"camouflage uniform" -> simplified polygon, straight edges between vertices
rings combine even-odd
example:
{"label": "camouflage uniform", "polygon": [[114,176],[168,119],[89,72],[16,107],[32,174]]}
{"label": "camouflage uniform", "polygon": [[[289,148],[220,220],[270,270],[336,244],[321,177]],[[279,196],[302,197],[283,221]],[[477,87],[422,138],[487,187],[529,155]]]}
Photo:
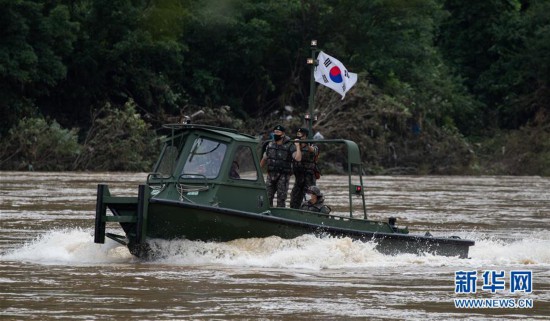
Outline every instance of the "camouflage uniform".
{"label": "camouflage uniform", "polygon": [[267,157],[267,191],[271,208],[273,205],[274,194],[277,193],[277,207],[285,207],[285,204],[288,192],[289,182],[291,172],[292,156],[293,153],[296,149],[295,145],[292,143],[288,137],[284,137],[281,145],[275,143],[277,142],[271,142],[267,145],[265,153]]}
{"label": "camouflage uniform", "polygon": [[306,192],[309,187],[317,185],[314,173],[315,163],[315,158],[319,152],[318,147],[314,145],[310,145],[315,150],[312,152],[308,151],[308,145],[302,148],[302,158],[300,162],[293,160],[293,170],[295,178],[295,183],[291,192],[290,208],[300,208]]}
{"label": "camouflage uniform", "polygon": [[314,204],[311,203],[311,201],[304,202],[301,206],[300,210],[305,210],[314,212],[318,212],[326,214],[329,214],[331,210],[328,206],[324,205],[324,200],[323,202],[322,198],[319,200]]}

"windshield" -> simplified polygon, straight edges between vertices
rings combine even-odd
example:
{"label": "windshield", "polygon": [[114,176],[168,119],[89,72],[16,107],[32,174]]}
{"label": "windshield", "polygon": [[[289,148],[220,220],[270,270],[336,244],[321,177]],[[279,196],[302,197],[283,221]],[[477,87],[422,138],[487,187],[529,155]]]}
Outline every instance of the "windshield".
{"label": "windshield", "polygon": [[155,172],[161,174],[161,177],[169,177],[172,175],[174,167],[177,161],[178,153],[178,148],[174,146],[167,145],[164,150],[159,161]]}
{"label": "windshield", "polygon": [[225,154],[227,146],[223,143],[204,138],[197,138],[194,142],[189,155],[188,156],[181,174],[198,174],[206,177],[207,178],[215,178],[218,176]]}
{"label": "windshield", "polygon": [[166,141],[166,142],[156,166],[153,170],[156,173],[160,174],[160,177],[169,177],[175,174],[174,170],[178,161],[179,155],[184,145],[185,141],[187,137],[183,135],[178,135]]}

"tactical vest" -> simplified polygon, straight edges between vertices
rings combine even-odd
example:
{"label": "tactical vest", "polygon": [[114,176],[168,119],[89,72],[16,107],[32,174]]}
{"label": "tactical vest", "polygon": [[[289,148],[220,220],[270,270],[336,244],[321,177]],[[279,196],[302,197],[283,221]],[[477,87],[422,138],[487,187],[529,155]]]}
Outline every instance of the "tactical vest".
{"label": "tactical vest", "polygon": [[301,210],[305,210],[315,212],[319,212],[327,214],[331,213],[330,212],[330,210],[326,205],[325,206],[323,201],[319,201],[315,204],[311,204],[308,200],[308,202],[303,204],[302,203]]}
{"label": "tactical vest", "polygon": [[292,149],[291,151],[292,144],[289,140],[285,140],[282,144],[278,144],[274,142],[270,142],[266,148],[267,162],[267,166],[268,172],[281,173],[290,174],[292,165]]}
{"label": "tactical vest", "polygon": [[293,160],[293,168],[295,172],[304,172],[313,173],[313,171],[315,167],[315,150],[314,152],[310,152],[308,151],[308,147],[307,146],[301,149],[302,153],[302,157],[300,162]]}

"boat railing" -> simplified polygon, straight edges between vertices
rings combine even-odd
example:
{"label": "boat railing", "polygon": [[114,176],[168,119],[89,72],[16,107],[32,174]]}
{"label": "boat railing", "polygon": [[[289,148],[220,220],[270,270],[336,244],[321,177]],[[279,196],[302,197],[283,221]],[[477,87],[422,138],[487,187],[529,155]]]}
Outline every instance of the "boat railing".
{"label": "boat railing", "polygon": [[[181,192],[196,192],[205,191],[209,189],[207,177],[205,175],[193,173],[194,174],[182,173],[177,180],[176,185]],[[200,185],[194,184],[187,184],[183,182],[187,179],[198,179]]]}
{"label": "boat railing", "polygon": [[173,177],[171,176],[163,176],[162,173],[155,172],[147,174],[147,178],[146,182],[148,186],[157,185],[163,185]]}
{"label": "boat railing", "polygon": [[255,136],[240,132],[237,129],[208,125],[192,123],[172,123],[170,124],[165,124],[161,127],[169,129],[172,131],[172,137],[176,131],[188,130],[199,129],[221,131],[230,133],[237,134],[248,137],[248,138],[257,139],[257,137]]}
{"label": "boat railing", "polygon": [[[363,218],[367,220],[367,213],[363,185],[362,173],[363,173],[361,157],[360,156],[359,146],[354,142],[350,140],[340,139],[309,139],[305,140],[300,140],[300,143],[327,144],[342,144],[346,147],[347,155],[346,153],[347,167],[345,170],[348,176],[348,184],[349,208],[350,210],[349,215],[351,219],[353,216],[353,195],[361,196],[362,206]],[[352,179],[353,174],[359,176],[359,185],[353,184]],[[353,168],[356,168],[357,173],[354,174]]]}
{"label": "boat railing", "polygon": [[238,133],[239,132],[235,129],[203,124],[187,123],[170,123],[168,124],[163,124],[162,127],[174,130],[191,129],[196,129],[198,128],[203,129],[220,130],[234,133]]}

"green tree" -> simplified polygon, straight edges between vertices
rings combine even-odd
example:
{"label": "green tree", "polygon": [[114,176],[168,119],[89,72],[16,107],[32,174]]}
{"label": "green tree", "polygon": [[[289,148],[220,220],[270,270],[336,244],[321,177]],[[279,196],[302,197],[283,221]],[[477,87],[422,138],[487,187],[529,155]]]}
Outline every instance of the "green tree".
{"label": "green tree", "polygon": [[70,169],[73,162],[80,151],[80,147],[77,141],[77,129],[68,130],[63,128],[55,121],[48,121],[40,116],[35,118],[24,118],[18,122],[18,124],[10,129],[7,135],[7,139],[0,141],[0,168],[9,170],[16,169],[49,170],[65,170]]}
{"label": "green tree", "polygon": [[157,141],[154,133],[136,110],[136,104],[131,99],[121,108],[115,108],[108,103],[94,115],[92,125],[88,131],[82,148],[82,152],[74,163],[73,168],[83,170],[118,171],[150,171],[159,151]]}
{"label": "green tree", "polygon": [[[177,1],[162,0],[154,1],[136,1],[124,0],[116,1],[99,0],[95,1],[75,1],[71,7],[71,12],[82,26],[75,47],[75,51],[68,62],[69,68],[66,79],[55,89],[60,93],[55,100],[47,99],[41,102],[41,106],[57,114],[58,119],[65,124],[76,122],[82,126],[89,126],[91,112],[110,102],[114,107],[121,106],[130,98],[135,101],[137,107],[142,114],[149,114],[151,122],[167,111],[171,113],[177,110],[186,100],[186,91],[181,85],[183,55],[186,45],[177,41],[187,12]],[[154,18],[169,10],[169,19],[158,22]]]}
{"label": "green tree", "polygon": [[302,74],[305,69],[305,56],[301,48],[308,42],[301,19],[303,12],[302,1],[295,0],[273,1],[252,1],[248,0],[220,1],[194,1],[192,20],[184,35],[189,47],[189,53],[186,55],[184,85],[189,91],[193,103],[210,106],[214,105],[227,104],[242,114],[262,115],[282,106],[301,102],[295,96],[304,96]]}
{"label": "green tree", "polygon": [[327,1],[332,7],[320,16],[322,38],[320,42],[323,48],[338,57],[349,57],[348,69],[358,72],[367,72],[363,75],[382,89],[384,93],[393,97],[415,120],[421,127],[423,122],[430,121],[453,128],[457,126],[465,131],[475,124],[475,112],[478,107],[460,83],[451,73],[435,44],[440,23],[445,16],[439,1],[414,0],[416,1],[399,0],[356,1],[347,0],[343,1]]}
{"label": "green tree", "polygon": [[550,18],[547,13],[550,8],[550,1],[532,1],[524,10],[511,13],[503,16],[496,37],[495,45],[490,49],[500,57],[479,78],[479,86],[493,111],[498,126],[511,129],[515,129],[530,123],[543,126],[550,116]]}
{"label": "green tree", "polygon": [[497,85],[501,76],[489,81],[486,73],[494,68],[508,46],[514,46],[512,42],[503,43],[502,38],[505,33],[509,33],[506,37],[513,36],[518,31],[509,28],[517,19],[521,6],[520,0],[502,1],[498,0],[480,1],[468,1],[446,0],[443,7],[450,13],[440,26],[441,34],[439,38],[438,45],[441,49],[448,64],[479,102],[480,109],[476,114],[481,120],[483,125],[498,126],[495,122],[499,118],[495,111],[497,107],[502,101],[501,96],[492,94],[490,87]]}
{"label": "green tree", "polygon": [[52,88],[66,75],[67,71],[65,60],[72,52],[76,32],[79,25],[70,21],[69,12],[66,6],[53,4],[46,6],[37,1],[25,0],[14,1],[8,0],[0,0],[0,65],[0,134],[4,133],[22,117],[37,114],[35,102],[41,97],[52,95]]}

